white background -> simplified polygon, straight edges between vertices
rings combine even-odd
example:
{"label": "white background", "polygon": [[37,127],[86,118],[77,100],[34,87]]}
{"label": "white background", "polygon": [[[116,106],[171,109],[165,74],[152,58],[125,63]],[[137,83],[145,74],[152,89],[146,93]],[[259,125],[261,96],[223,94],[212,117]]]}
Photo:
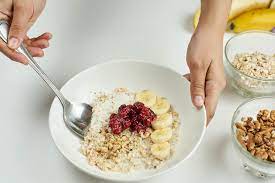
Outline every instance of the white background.
{"label": "white background", "polygon": [[[47,6],[42,16],[29,34],[36,35],[44,31],[51,31],[54,36],[44,58],[38,60],[41,65],[60,87],[73,76],[84,69],[113,58],[133,58],[147,60],[165,65],[183,74],[187,72],[185,60],[186,49],[192,32],[192,16],[200,1],[182,0],[84,0],[80,1],[72,0],[48,0]],[[92,178],[73,167],[58,151],[51,138],[48,127],[48,112],[54,96],[33,71],[28,67],[11,62],[1,55],[0,70],[0,99],[1,103],[0,108],[1,121],[0,138],[0,183],[25,183],[36,182],[45,183],[49,182],[54,183],[64,182],[69,183],[81,183],[106,182]],[[198,151],[188,160],[173,171],[161,176],[144,182],[150,183],[209,182],[247,182],[251,183],[261,181],[241,169],[238,157],[234,154],[230,140],[230,120],[235,109],[244,99],[227,88],[222,96],[215,116]]]}

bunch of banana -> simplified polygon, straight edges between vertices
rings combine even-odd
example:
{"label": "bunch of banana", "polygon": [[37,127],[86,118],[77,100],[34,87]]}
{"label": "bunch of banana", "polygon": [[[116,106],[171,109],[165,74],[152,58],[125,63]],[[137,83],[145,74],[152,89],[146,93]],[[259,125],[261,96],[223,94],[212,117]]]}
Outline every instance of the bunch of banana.
{"label": "bunch of banana", "polygon": [[[231,20],[235,18],[241,14],[252,10],[264,8],[268,8],[269,7],[272,0],[232,0],[232,3],[230,12],[228,20]],[[199,21],[200,14],[201,12],[199,8],[195,13],[193,23],[194,23],[194,27],[196,28]]]}
{"label": "bunch of banana", "polygon": [[229,29],[237,33],[250,30],[260,30],[271,31],[275,26],[275,9],[256,9],[258,10],[253,10],[240,15],[240,16],[231,21],[229,25]]}
{"label": "bunch of banana", "polygon": [[154,130],[151,135],[151,139],[154,143],[151,147],[151,151],[152,155],[161,160],[166,158],[169,157],[171,149],[169,141],[172,137],[172,130],[171,126],[173,122],[173,117],[171,113],[169,112],[170,108],[170,104],[166,98],[161,97],[157,96],[154,92],[147,90],[143,90],[145,91],[138,92],[136,95],[136,100],[143,103],[148,107],[150,107],[152,111],[156,114],[157,114],[157,119],[152,124],[152,126]]}
{"label": "bunch of banana", "polygon": [[[250,30],[264,30],[269,31],[273,28],[275,27],[275,0],[232,0],[232,4],[230,14],[228,20],[229,23],[228,30],[233,31],[237,33]],[[199,10],[195,13],[194,18],[194,27],[196,27],[198,23],[200,15],[200,10]]]}

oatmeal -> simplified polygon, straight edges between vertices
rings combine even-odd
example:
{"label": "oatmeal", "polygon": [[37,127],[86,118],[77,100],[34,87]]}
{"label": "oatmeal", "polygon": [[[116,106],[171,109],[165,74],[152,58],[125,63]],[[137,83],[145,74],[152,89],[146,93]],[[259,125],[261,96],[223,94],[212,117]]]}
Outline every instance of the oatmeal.
{"label": "oatmeal", "polygon": [[173,156],[178,138],[179,128],[179,117],[177,113],[165,98],[157,96],[153,92],[146,90],[135,93],[123,88],[119,88],[110,93],[101,92],[93,94],[93,108],[94,112],[90,128],[85,136],[81,146],[82,153],[86,156],[87,160],[92,166],[96,166],[103,171],[109,171],[126,173],[136,170],[155,169],[160,167]]}
{"label": "oatmeal", "polygon": [[237,54],[232,62],[233,66],[241,72],[249,76],[254,77],[260,79],[275,79],[275,55],[272,56],[268,55],[258,52],[255,52],[251,53],[245,53]]}
{"label": "oatmeal", "polygon": [[235,123],[236,129],[236,137],[238,141],[243,147],[243,148],[249,152],[254,156],[260,159],[275,162],[275,110],[270,111],[266,109],[262,110],[260,110],[257,115],[256,120],[251,117],[243,117],[240,122]]}
{"label": "oatmeal", "polygon": [[246,53],[242,53],[236,54],[233,58],[231,63],[225,62],[225,66],[226,70],[229,80],[229,82],[236,91],[238,93],[242,95],[250,97],[268,95],[272,95],[275,91],[275,55],[269,55],[258,52],[250,52]]}

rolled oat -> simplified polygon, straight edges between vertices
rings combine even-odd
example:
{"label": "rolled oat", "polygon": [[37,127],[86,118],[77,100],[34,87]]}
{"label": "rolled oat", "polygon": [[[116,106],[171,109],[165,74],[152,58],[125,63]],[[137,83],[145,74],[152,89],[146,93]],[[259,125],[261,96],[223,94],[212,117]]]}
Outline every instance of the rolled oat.
{"label": "rolled oat", "polygon": [[258,52],[255,52],[251,53],[245,53],[237,54],[232,62],[233,66],[241,72],[247,75],[261,79],[275,79],[275,55],[271,56]]}

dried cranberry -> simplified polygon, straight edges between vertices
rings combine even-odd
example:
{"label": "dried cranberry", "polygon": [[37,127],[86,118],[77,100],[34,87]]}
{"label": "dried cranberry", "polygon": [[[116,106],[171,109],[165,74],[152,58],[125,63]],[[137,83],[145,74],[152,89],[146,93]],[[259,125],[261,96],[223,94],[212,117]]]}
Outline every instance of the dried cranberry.
{"label": "dried cranberry", "polygon": [[150,116],[150,112],[148,108],[143,108],[140,112],[140,114],[139,114],[142,119],[142,120],[146,120],[147,117]]}
{"label": "dried cranberry", "polygon": [[146,120],[143,120],[142,124],[147,127],[151,126],[151,121],[148,117]]}
{"label": "dried cranberry", "polygon": [[136,130],[136,126],[140,123],[137,116],[136,116],[132,119],[130,129],[131,131],[135,131]]}
{"label": "dried cranberry", "polygon": [[114,113],[113,112],[110,116],[110,120],[116,117],[118,115]]}
{"label": "dried cranberry", "polygon": [[119,134],[123,131],[122,125],[121,124],[116,126],[112,128],[111,128],[113,133],[118,135]]}
{"label": "dried cranberry", "polygon": [[124,104],[120,106],[118,110],[118,113],[121,113],[119,112],[127,106],[128,105]]}
{"label": "dried cranberry", "polygon": [[116,128],[116,127],[121,125],[120,121],[116,120],[112,120],[114,121],[110,121],[109,126],[112,128]]}
{"label": "dried cranberry", "polygon": [[124,130],[130,127],[132,123],[130,119],[125,119],[122,121],[122,125],[123,129]]}
{"label": "dried cranberry", "polygon": [[142,125],[143,124],[139,124],[135,127],[135,131],[139,132],[138,133],[143,131],[147,128]]}
{"label": "dried cranberry", "polygon": [[132,105],[126,105],[124,104],[120,106],[118,110],[118,114],[114,114],[114,113],[110,115],[109,125],[112,130],[113,134],[119,134],[124,130],[130,128],[131,131],[135,131],[139,133],[139,132],[144,131],[149,127],[150,127],[152,122],[155,120],[156,116],[154,112],[149,108],[147,108],[144,104],[140,102],[137,102]]}
{"label": "dried cranberry", "polygon": [[109,124],[111,126],[116,123],[120,123],[118,121],[118,115],[116,114],[111,114]]}
{"label": "dried cranberry", "polygon": [[109,126],[112,128],[116,126],[121,124],[120,118],[119,118],[117,114],[113,115],[113,113],[110,117]]}
{"label": "dried cranberry", "polygon": [[140,117],[142,118],[143,125],[147,127],[151,126],[151,123],[155,120],[156,116],[153,112],[153,111],[148,108],[143,108],[140,113]]}
{"label": "dried cranberry", "polygon": [[137,112],[139,112],[145,107],[143,103],[139,102],[134,103],[133,105],[136,109]]}
{"label": "dried cranberry", "polygon": [[123,118],[127,118],[130,114],[132,111],[131,105],[130,107],[129,105],[127,106],[120,109],[122,110],[119,110],[119,115]]}
{"label": "dried cranberry", "polygon": [[132,105],[130,105],[129,108],[131,109],[129,113],[128,112],[128,117],[131,119],[139,114],[136,112],[136,108]]}

